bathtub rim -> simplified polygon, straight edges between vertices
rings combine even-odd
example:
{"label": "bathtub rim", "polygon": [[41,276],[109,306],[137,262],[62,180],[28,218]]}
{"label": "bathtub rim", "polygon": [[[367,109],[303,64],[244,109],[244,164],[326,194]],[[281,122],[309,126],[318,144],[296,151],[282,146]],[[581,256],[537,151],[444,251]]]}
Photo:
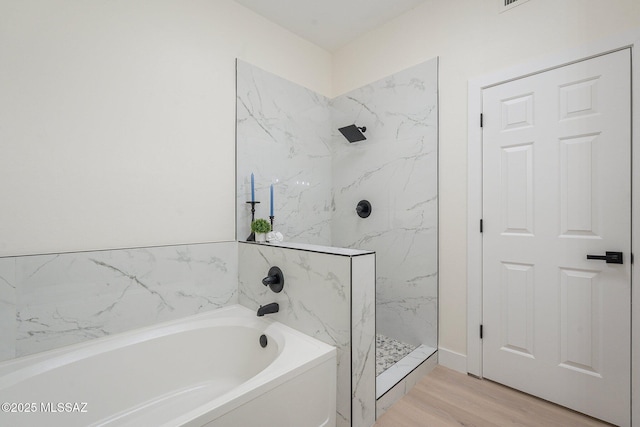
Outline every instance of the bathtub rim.
{"label": "bathtub rim", "polygon": [[[230,313],[235,315],[228,319],[238,319],[249,320],[249,324],[244,324],[240,326],[248,326],[263,325],[267,327],[273,324],[277,324],[279,328],[304,340],[311,338],[310,344],[320,344],[320,346],[331,346],[273,319],[265,317],[257,317],[253,311],[240,304],[232,304],[208,311],[171,320],[156,323],[96,338],[6,360],[0,362],[0,390],[3,384],[1,378],[17,369],[21,369],[21,365],[28,365],[36,362],[41,359],[54,359],[72,352],[78,351],[87,356],[98,353],[97,349],[108,349],[110,343],[121,341],[121,345],[112,348],[118,348],[139,342],[197,328],[187,328],[185,324],[204,320],[213,319],[220,321],[224,314]],[[136,339],[140,334],[146,334],[144,340]],[[237,324],[232,321],[225,320],[224,323],[231,325]],[[275,339],[277,334],[281,338],[278,329],[270,329],[278,331],[273,334]],[[61,363],[53,367],[62,366],[66,363]],[[73,360],[80,360],[80,357]]]}

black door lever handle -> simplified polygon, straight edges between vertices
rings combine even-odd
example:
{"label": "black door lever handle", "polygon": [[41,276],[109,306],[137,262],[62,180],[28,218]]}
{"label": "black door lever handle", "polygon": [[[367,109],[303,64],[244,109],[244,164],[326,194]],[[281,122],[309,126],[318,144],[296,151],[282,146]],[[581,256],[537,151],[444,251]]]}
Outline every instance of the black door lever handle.
{"label": "black door lever handle", "polygon": [[587,255],[587,260],[603,260],[607,263],[618,264],[623,264],[623,252],[611,252],[607,251],[604,255]]}

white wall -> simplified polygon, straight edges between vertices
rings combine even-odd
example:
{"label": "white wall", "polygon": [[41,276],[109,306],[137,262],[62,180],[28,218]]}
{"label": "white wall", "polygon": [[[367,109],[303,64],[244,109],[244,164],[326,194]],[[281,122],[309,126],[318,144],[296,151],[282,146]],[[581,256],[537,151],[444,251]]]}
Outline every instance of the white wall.
{"label": "white wall", "polygon": [[127,1],[105,0],[0,0],[0,202],[0,256],[96,249],[231,240],[235,239],[235,60],[236,56],[323,94],[331,93],[331,55],[229,0],[145,0]]}
{"label": "white wall", "polygon": [[502,0],[467,0],[457,1],[431,0],[342,48],[334,56],[334,96],[436,56],[440,56],[440,192],[440,291],[439,346],[457,353],[466,354],[466,234],[467,84],[469,79],[497,70],[585,44],[633,27],[640,27],[640,3],[636,0],[603,1],[599,0],[531,0],[502,14],[497,13]]}

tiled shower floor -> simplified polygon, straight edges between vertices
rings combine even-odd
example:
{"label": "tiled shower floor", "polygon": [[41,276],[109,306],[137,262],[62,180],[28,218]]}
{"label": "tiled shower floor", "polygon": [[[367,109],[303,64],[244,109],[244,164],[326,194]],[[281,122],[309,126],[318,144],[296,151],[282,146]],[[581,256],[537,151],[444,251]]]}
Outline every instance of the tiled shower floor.
{"label": "tiled shower floor", "polygon": [[380,375],[383,372],[417,348],[417,346],[404,343],[385,336],[381,334],[376,334],[376,376]]}

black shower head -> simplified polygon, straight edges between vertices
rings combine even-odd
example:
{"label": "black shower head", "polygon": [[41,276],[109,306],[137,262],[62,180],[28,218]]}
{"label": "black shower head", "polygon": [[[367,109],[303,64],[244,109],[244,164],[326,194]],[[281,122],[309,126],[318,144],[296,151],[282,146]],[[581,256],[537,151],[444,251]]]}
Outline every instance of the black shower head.
{"label": "black shower head", "polygon": [[366,137],[362,134],[366,131],[366,127],[358,127],[354,124],[355,125],[350,125],[345,127],[339,128],[339,130],[347,140],[351,143],[363,140],[366,140]]}

